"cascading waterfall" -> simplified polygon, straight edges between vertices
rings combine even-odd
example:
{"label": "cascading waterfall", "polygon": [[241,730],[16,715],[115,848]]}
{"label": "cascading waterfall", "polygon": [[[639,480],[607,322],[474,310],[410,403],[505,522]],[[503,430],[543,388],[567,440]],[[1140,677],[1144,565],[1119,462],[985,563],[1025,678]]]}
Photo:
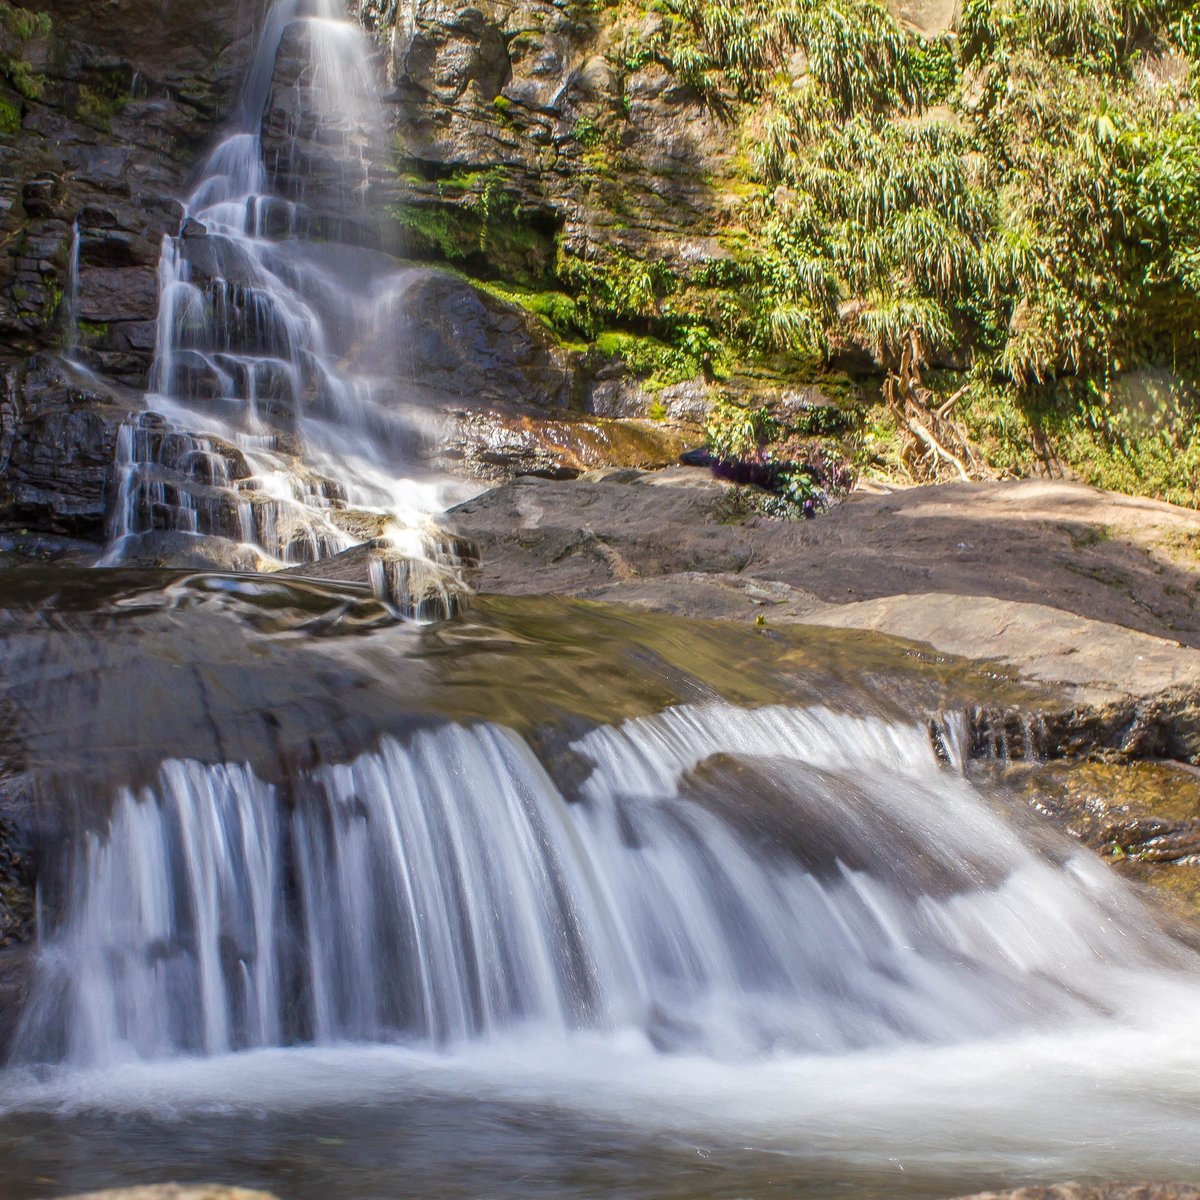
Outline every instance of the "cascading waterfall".
{"label": "cascading waterfall", "polygon": [[1032,1026],[1052,1029],[1136,1005],[1138,972],[1168,963],[1172,953],[1136,930],[1145,920],[1099,864],[1079,857],[1058,865],[1028,850],[964,779],[937,763],[925,730],[815,709],[740,710],[712,703],[594,730],[569,747],[587,778],[559,787],[521,737],[497,725],[432,727],[341,765],[318,768],[286,788],[266,784],[244,766],[165,762],[155,785],[118,795],[107,827],[77,844],[65,891],[45,913],[34,987],[16,1040],[15,1060],[90,1065],[304,1043],[395,1041],[429,1047],[483,1042],[518,1029],[558,1042],[578,1031],[642,1030],[658,1047],[739,1058],[769,1052],[841,1054],[868,1047],[967,1040]]}
{"label": "cascading waterfall", "polygon": [[[148,411],[129,420],[118,438],[118,494],[105,562],[113,564],[153,555],[167,537],[204,539],[209,557],[240,569],[306,563],[368,540],[424,566],[424,592],[444,597],[462,586],[454,568],[454,546],[431,519],[448,501],[446,484],[413,478],[415,453],[424,438],[421,415],[393,383],[401,339],[396,312],[411,274],[374,249],[369,208],[372,164],[383,139],[383,122],[366,41],[333,0],[278,0],[268,15],[233,128],[209,156],[188,199],[179,235],[165,238],[159,269],[159,319]],[[290,62],[294,80],[280,76],[280,60]],[[270,148],[263,131],[273,121]]]}

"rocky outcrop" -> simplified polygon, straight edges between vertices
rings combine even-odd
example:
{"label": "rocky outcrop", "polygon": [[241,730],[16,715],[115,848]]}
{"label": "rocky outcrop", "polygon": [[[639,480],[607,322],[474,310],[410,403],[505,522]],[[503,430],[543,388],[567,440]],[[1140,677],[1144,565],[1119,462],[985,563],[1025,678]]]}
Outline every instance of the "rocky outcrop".
{"label": "rocky outcrop", "polygon": [[1163,757],[1200,763],[1200,624],[1191,605],[1200,585],[1200,564],[1191,549],[1200,518],[1189,511],[1064,484],[1019,483],[915,489],[884,495],[859,494],[817,521],[781,522],[746,516],[739,493],[700,471],[681,468],[660,472],[600,472],[571,484],[524,478],[458,508],[451,519],[482,551],[481,590],[521,593],[548,591],[618,602],[687,616],[871,630],[932,646],[941,653],[991,663],[1045,689],[1049,699],[1032,724],[1029,711],[981,707],[972,717],[980,752],[1072,754],[1105,750],[1132,758]]}
{"label": "rocky outcrop", "polygon": [[[453,517],[465,534],[480,542],[484,591],[558,592],[620,598],[653,607],[652,591],[670,608],[670,576],[695,572],[718,588],[683,614],[810,621],[820,609],[847,614],[842,624],[893,630],[879,617],[881,603],[910,622],[899,634],[926,640],[947,638],[946,652],[998,658],[1002,644],[1018,648],[1030,622],[1020,630],[995,627],[1000,611],[986,601],[1041,607],[1157,638],[1163,672],[1157,686],[1171,687],[1179,646],[1200,649],[1200,617],[1193,606],[1200,586],[1200,513],[1069,484],[1019,483],[949,485],[872,494],[862,490],[816,521],[771,521],[754,515],[744,493],[712,478],[705,469],[675,468],[661,473],[599,473],[574,483],[521,479],[454,510]],[[1083,684],[1084,671],[1073,681],[1067,661],[1078,654],[1094,654],[1092,680],[1104,668],[1098,629],[1061,627],[1060,665],[1042,677]],[[985,619],[950,622],[952,613],[978,599]],[[1126,692],[1124,668],[1113,672],[1114,692]],[[942,604],[945,615],[917,623],[923,607],[932,613]]]}
{"label": "rocky outcrop", "polygon": [[[386,52],[392,120],[411,171],[401,198],[418,206],[438,203],[438,180],[467,169],[482,189],[489,172],[498,172],[530,243],[522,265],[527,278],[554,267],[534,242],[561,229],[563,252],[586,262],[596,246],[624,252],[644,263],[664,262],[683,267],[724,256],[716,237],[720,205],[714,202],[714,180],[736,153],[726,123],[694,93],[651,62],[622,73],[614,67],[622,34],[590,9],[540,0],[499,3],[487,0],[464,10],[441,0],[421,0],[407,12],[388,19]],[[370,2],[361,5],[369,21],[386,6]],[[462,197],[468,208],[479,198],[473,186]],[[494,254],[487,257],[493,270],[505,268]]]}
{"label": "rocky outcrop", "polygon": [[480,291],[452,275],[435,270],[415,270],[396,313],[396,329],[403,331],[396,373],[414,385],[471,402],[557,408],[570,408],[575,377],[573,365],[538,323],[530,321],[522,311]]}
{"label": "rocky outcrop", "polygon": [[107,386],[88,372],[76,370],[45,353],[7,371],[3,381],[7,400],[0,405],[0,510],[7,524],[46,534],[102,541],[112,498],[118,428],[128,413],[140,404],[137,397]]}
{"label": "rocky outcrop", "polygon": [[[156,270],[163,235],[177,230],[181,212],[177,198],[200,151],[235,99],[263,5],[217,0],[200,11],[178,0],[45,2],[24,18],[0,20],[0,48],[13,67],[0,81],[0,111],[13,114],[0,134],[0,471],[0,526],[96,539],[102,535],[111,482],[116,426],[145,387],[154,347],[158,303]],[[62,351],[84,369],[68,370],[45,355]]]}
{"label": "rocky outcrop", "polygon": [[[1,362],[70,340],[69,323],[78,321],[79,354],[119,379],[142,383],[152,347],[157,301],[155,270],[162,235],[178,226],[177,194],[198,153],[236,94],[261,7],[219,0],[198,14],[186,3],[49,3],[32,36],[4,47],[27,68],[19,81],[0,81],[0,96],[20,118],[0,142],[0,273]],[[71,277],[76,227],[78,231],[78,275]]]}

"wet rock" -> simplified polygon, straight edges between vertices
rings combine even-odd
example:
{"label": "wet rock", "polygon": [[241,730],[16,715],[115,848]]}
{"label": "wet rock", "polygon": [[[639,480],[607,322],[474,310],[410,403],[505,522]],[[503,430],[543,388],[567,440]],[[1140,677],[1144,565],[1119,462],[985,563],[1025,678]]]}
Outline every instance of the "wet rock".
{"label": "wet rock", "polygon": [[1200,1200],[1200,1186],[1184,1183],[1131,1183],[1095,1184],[1065,1183],[1042,1187],[1030,1187],[998,1192],[978,1193],[960,1200]]}
{"label": "wet rock", "polygon": [[65,344],[68,329],[72,225],[79,222],[81,283],[74,312],[88,327],[80,332],[77,356],[116,379],[144,387],[152,346],[150,332],[157,305],[153,269],[161,237],[179,223],[177,193],[227,103],[236,94],[258,19],[257,7],[217,0],[200,12],[156,1],[44,0],[36,6],[50,15],[50,31],[21,48],[21,56],[39,75],[39,94],[21,101],[22,133],[0,145],[0,344],[0,371],[33,354]]}
{"label": "wet rock", "polygon": [[126,415],[139,401],[76,373],[55,360],[44,356],[33,359],[27,367],[10,369],[2,382],[6,394],[0,404],[0,525],[93,540],[103,539],[108,504],[113,490],[117,432]]}
{"label": "wet rock", "polygon": [[1020,791],[1029,804],[1064,828],[1070,834],[1136,877],[1157,883],[1177,874],[1192,889],[1200,884],[1200,772],[1167,761],[1091,762],[1050,761],[1010,764],[1002,769],[1000,777]]}
{"label": "wet rock", "polygon": [[0,948],[0,1061],[5,1060],[27,996],[31,974],[30,951],[27,946],[19,945],[8,948]]}
{"label": "wet rock", "polygon": [[765,862],[782,857],[801,864],[812,877],[826,882],[840,879],[846,870],[865,874],[913,900],[923,895],[944,895],[1002,883],[1004,870],[964,847],[930,846],[926,830],[907,825],[895,807],[894,792],[876,793],[868,782],[789,761],[722,755],[710,757],[682,777],[678,790],[684,801],[701,805],[739,833]]}
{"label": "wet rock", "polygon": [[[868,629],[930,645],[940,652],[988,662],[1043,686],[1048,701],[1039,711],[1033,749],[1059,755],[1109,751],[1126,758],[1164,757],[1200,762],[1200,625],[1188,601],[1200,587],[1200,563],[1175,551],[1200,529],[1200,514],[1071,485],[1014,484],[914,489],[893,495],[856,495],[829,514],[808,523],[747,518],[734,491],[699,469],[677,468],[659,472],[593,476],[573,482],[523,479],[460,506],[451,519],[482,547],[481,590],[518,593],[552,591],[631,604],[685,616]],[[972,726],[978,752],[1019,753],[1030,737],[1030,711],[979,710]]]}
{"label": "wet rock", "polygon": [[244,572],[266,569],[264,562],[253,548],[224,537],[185,533],[175,530],[152,530],[129,539],[122,562],[130,566]]}
{"label": "wet rock", "polygon": [[108,1190],[64,1197],[63,1200],[278,1200],[274,1195],[265,1192],[221,1185],[189,1185],[163,1184]]}
{"label": "wet rock", "polygon": [[436,462],[447,470],[485,480],[506,480],[525,474],[554,479],[569,479],[599,467],[628,468],[660,468],[675,462],[685,441],[671,427],[648,422],[609,420],[586,417],[550,417],[530,411],[488,406],[459,410],[453,430],[442,439]]}

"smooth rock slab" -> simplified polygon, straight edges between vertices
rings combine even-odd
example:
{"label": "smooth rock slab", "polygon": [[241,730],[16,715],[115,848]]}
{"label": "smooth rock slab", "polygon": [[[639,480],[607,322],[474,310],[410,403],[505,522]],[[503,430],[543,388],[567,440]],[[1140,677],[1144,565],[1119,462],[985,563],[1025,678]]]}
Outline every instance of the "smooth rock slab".
{"label": "smooth rock slab", "polygon": [[186,1185],[166,1184],[160,1185],[141,1186],[81,1194],[63,1198],[63,1200],[279,1200],[273,1194],[220,1185]]}

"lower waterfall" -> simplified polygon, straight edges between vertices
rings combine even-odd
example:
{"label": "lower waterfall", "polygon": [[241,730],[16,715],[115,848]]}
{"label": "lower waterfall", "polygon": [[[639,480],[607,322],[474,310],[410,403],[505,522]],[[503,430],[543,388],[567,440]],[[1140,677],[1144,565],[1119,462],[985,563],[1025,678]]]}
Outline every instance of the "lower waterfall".
{"label": "lower waterfall", "polygon": [[641,1030],[657,1048],[719,1057],[789,1053],[846,1054],[869,1047],[953,1042],[1117,1014],[1137,1001],[1136,976],[1184,954],[1138,930],[1137,907],[1098,864],[1077,856],[1058,864],[1028,849],[964,779],[937,762],[925,730],[814,708],[741,710],[718,704],[682,707],[587,733],[569,745],[573,780],[557,785],[522,738],[493,724],[429,728],[342,765],[319,768],[285,791],[236,764],[164,763],[154,786],[118,795],[107,825],[76,843],[62,900],[46,912],[31,998],[16,1039],[15,1061],[80,1067],[308,1043],[387,1042],[444,1049],[521,1032],[557,1042],[578,1031]]}

